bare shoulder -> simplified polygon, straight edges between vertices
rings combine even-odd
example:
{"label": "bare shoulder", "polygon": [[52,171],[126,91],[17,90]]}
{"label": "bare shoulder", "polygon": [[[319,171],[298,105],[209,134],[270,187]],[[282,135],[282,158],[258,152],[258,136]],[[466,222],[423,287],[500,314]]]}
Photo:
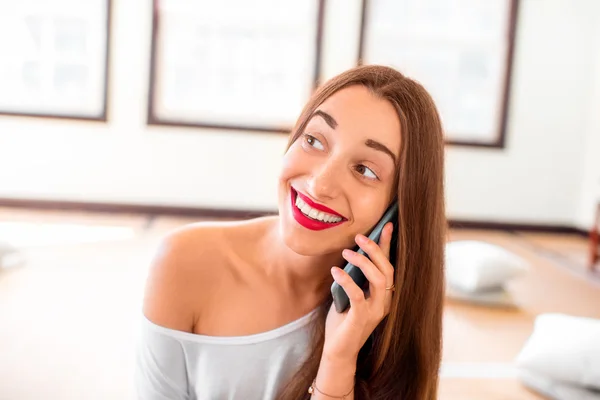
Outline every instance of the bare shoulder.
{"label": "bare shoulder", "polygon": [[149,269],[145,288],[143,310],[144,315],[151,321],[158,325],[190,333],[193,329],[195,319],[200,307],[210,295],[211,286],[217,280],[224,264],[224,255],[228,253],[225,248],[227,241],[223,239],[233,227],[229,224],[203,222],[183,226],[172,231],[163,237],[156,250]]}

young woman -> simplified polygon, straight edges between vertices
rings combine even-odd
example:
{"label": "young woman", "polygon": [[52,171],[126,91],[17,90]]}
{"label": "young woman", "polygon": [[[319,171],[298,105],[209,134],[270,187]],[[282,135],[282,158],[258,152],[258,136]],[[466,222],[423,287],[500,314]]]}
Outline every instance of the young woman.
{"label": "young woman", "polygon": [[[167,235],[152,265],[147,283],[142,335],[138,352],[137,385],[139,397],[146,400],[211,399],[281,399],[436,399],[441,352],[442,309],[444,287],[443,260],[446,227],[443,178],[444,150],[442,128],[434,102],[422,86],[393,69],[381,66],[361,66],[343,73],[322,85],[307,103],[292,132],[279,177],[279,215],[236,222],[190,224]],[[378,244],[365,238],[391,203],[399,203],[397,243],[393,259],[389,260],[393,225],[388,222]],[[332,305],[331,286],[335,279],[350,297],[350,308],[339,314]],[[365,293],[341,268],[349,261],[360,268],[370,283]],[[368,258],[351,250],[358,245],[368,254]]]}

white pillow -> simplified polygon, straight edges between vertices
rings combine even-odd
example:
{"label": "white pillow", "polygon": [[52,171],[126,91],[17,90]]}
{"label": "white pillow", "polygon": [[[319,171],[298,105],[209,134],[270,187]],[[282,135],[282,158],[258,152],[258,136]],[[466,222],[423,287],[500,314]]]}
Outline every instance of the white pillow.
{"label": "white pillow", "polygon": [[571,384],[549,379],[548,377],[534,373],[528,370],[520,370],[518,373],[518,378],[523,385],[548,398],[554,400],[600,400],[600,391],[594,391]]}
{"label": "white pillow", "polygon": [[447,243],[445,260],[446,276],[449,285],[466,292],[472,292],[498,288],[511,279],[528,270],[526,262],[520,257],[498,246],[483,242],[471,240],[464,240]]}
{"label": "white pillow", "polygon": [[516,358],[516,363],[518,367],[546,376],[551,379],[586,387],[600,389],[600,320],[554,313],[549,313],[538,316],[535,321],[533,332]]}
{"label": "white pillow", "polygon": [[0,269],[15,267],[20,266],[25,262],[24,256],[14,247],[8,243],[0,242]]}
{"label": "white pillow", "polygon": [[458,301],[480,306],[491,307],[509,308],[510,309],[518,308],[519,306],[511,293],[503,288],[491,290],[474,292],[466,292],[448,285],[446,287],[446,294],[447,298]]}

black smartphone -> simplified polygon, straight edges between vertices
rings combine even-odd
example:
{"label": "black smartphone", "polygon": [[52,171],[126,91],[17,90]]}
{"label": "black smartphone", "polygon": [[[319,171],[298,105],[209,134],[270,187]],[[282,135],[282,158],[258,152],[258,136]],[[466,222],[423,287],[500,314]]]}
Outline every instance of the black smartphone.
{"label": "black smartphone", "polygon": [[[370,233],[368,238],[379,244],[380,237],[384,226],[389,222],[393,222],[394,227],[390,249],[390,259],[394,260],[396,256],[397,240],[398,202],[394,201]],[[334,281],[331,287],[331,291],[336,310],[339,314],[343,312],[351,305],[349,299],[345,291],[338,283]],[[356,266],[348,262],[343,270],[349,274],[356,284],[365,292],[368,287],[368,281],[360,269]],[[368,255],[357,245],[354,249],[357,253],[365,255],[368,259]]]}

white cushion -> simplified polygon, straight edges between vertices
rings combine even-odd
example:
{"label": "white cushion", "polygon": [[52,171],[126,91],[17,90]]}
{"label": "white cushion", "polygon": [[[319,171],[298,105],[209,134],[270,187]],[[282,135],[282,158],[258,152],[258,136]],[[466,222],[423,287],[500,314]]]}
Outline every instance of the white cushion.
{"label": "white cushion", "polygon": [[518,308],[519,306],[511,293],[503,288],[474,292],[468,291],[462,291],[447,284],[446,293],[447,298],[460,302],[464,302],[475,305],[489,307],[512,308]]}
{"label": "white cushion", "polygon": [[595,391],[578,386],[550,379],[547,377],[528,370],[519,370],[518,377],[522,384],[540,394],[550,399],[557,400],[600,400],[600,391]]}
{"label": "white cushion", "polygon": [[516,359],[517,366],[545,376],[550,379],[587,387],[600,389],[600,320],[596,319],[551,313],[538,316],[535,321],[533,333],[527,341]]}
{"label": "white cushion", "polygon": [[24,256],[14,247],[8,243],[0,242],[0,269],[7,268],[15,267],[23,265],[25,261]]}
{"label": "white cushion", "polygon": [[446,277],[449,285],[466,292],[472,292],[491,289],[500,287],[509,280],[528,270],[526,262],[520,257],[498,246],[483,242],[471,240],[449,242],[446,246]]}

